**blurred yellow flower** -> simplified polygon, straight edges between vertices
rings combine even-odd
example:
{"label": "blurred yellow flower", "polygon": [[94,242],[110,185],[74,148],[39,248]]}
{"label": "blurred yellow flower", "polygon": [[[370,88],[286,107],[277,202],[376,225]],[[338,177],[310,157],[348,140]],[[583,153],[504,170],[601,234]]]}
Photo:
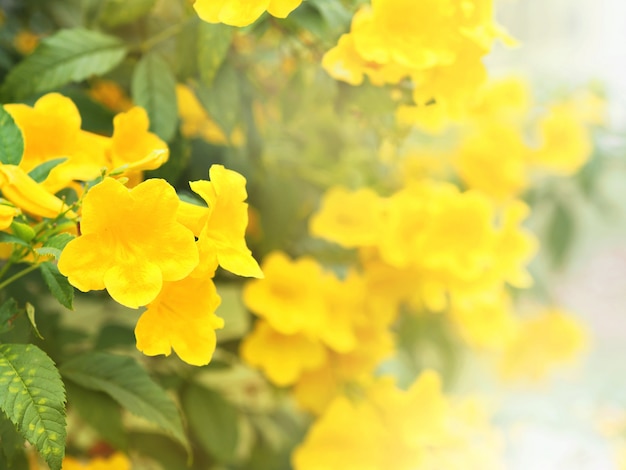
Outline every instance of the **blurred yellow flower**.
{"label": "blurred yellow flower", "polygon": [[281,334],[274,329],[264,320],[258,320],[253,330],[242,342],[240,352],[242,359],[252,366],[259,367],[272,382],[279,386],[286,386],[296,383],[304,371],[314,369],[320,366],[326,359],[326,348],[319,342],[306,335],[299,333],[288,335]]}
{"label": "blurred yellow flower", "polygon": [[337,243],[344,247],[349,248],[374,245],[378,240],[380,227],[382,222],[383,206],[383,200],[373,190],[365,188],[354,191],[350,191],[342,187],[332,187],[326,191],[322,199],[320,208],[312,217],[310,221],[310,232],[313,236],[326,239]]}
{"label": "blurred yellow flower", "polygon": [[33,52],[38,45],[40,41],[40,37],[36,34],[31,31],[27,30],[20,30],[13,39],[13,43],[16,49],[19,53],[23,55],[27,55]]}
{"label": "blurred yellow flower", "polygon": [[59,260],[58,268],[69,280],[72,285],[83,291],[106,289],[113,298],[123,305],[133,308],[149,304],[157,297],[165,281],[175,281],[186,278],[197,265],[199,258],[192,232],[177,221],[176,217],[179,201],[174,189],[166,181],[158,179],[147,180],[130,190],[112,178],[107,178],[90,189],[83,202],[81,229],[82,235],[71,241],[64,249]]}
{"label": "blurred yellow flower", "polygon": [[210,181],[198,181],[190,182],[190,188],[208,204],[208,216],[198,238],[198,247],[201,261],[193,276],[211,276],[219,264],[223,268],[235,274],[242,276],[262,278],[263,274],[258,264],[252,255],[246,244],[245,235],[248,219],[248,205],[244,202],[247,198],[246,186],[246,180],[241,174],[225,168],[221,165],[212,165],[209,171]]}
{"label": "blurred yellow flower", "polygon": [[163,287],[157,298],[148,304],[146,310],[138,320],[135,330],[138,349],[148,356],[163,354],[168,357],[173,349],[182,360],[192,365],[202,366],[210,362],[216,346],[216,335],[215,330],[224,327],[223,319],[213,314],[221,302],[212,280],[188,277],[179,281],[171,282],[164,282]]}
{"label": "blurred yellow flower", "polygon": [[129,110],[134,105],[120,85],[114,81],[105,79],[97,79],[92,85],[88,93],[91,98],[96,101],[115,112],[124,112]]}
{"label": "blurred yellow flower", "polygon": [[194,137],[199,136],[208,142],[217,145],[228,145],[229,141],[223,131],[215,121],[211,119],[194,94],[192,90],[189,86],[181,84],[176,84],[176,91],[178,107],[178,111],[181,121],[181,133],[187,137]]}
{"label": "blurred yellow flower", "polygon": [[235,26],[246,26],[256,21],[266,10],[275,17],[284,18],[300,4],[303,0],[196,0],[194,4],[194,8],[201,19],[210,23],[223,23]]}
{"label": "blurred yellow flower", "polygon": [[516,334],[505,350],[500,362],[500,372],[505,379],[526,378],[536,380],[544,378],[557,367],[572,363],[578,359],[587,346],[588,340],[587,332],[583,325],[573,316],[563,311],[556,309],[548,309],[532,317],[523,320]]}
{"label": "blurred yellow flower", "polygon": [[[4,204],[0,204],[0,230],[5,230],[10,227],[11,223],[12,223],[15,216],[19,215],[20,211],[17,207]],[[1,186],[0,189],[1,192]]]}

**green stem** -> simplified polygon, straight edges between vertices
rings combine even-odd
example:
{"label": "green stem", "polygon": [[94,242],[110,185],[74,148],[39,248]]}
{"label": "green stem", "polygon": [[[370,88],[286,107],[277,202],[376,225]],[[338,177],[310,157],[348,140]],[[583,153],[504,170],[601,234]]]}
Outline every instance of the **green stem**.
{"label": "green stem", "polygon": [[178,34],[186,28],[191,21],[195,20],[195,17],[191,17],[180,23],[171,26],[165,29],[159,33],[147,39],[140,44],[138,49],[144,53],[148,51],[158,44]]}
{"label": "green stem", "polygon": [[0,290],[6,287],[15,281],[29,273],[39,268],[39,265],[35,264],[34,264],[10,277],[1,283],[0,284]]}
{"label": "green stem", "polygon": [[4,276],[13,263],[9,258],[4,265],[0,270],[0,279]]}

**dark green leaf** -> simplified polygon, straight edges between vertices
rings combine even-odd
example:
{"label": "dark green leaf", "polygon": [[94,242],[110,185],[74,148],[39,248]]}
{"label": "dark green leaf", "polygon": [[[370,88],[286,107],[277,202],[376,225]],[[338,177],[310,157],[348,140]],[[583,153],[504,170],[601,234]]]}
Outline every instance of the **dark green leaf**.
{"label": "dark green leaf", "polygon": [[105,393],[88,389],[76,384],[71,381],[67,381],[66,384],[69,405],[75,408],[82,419],[88,424],[106,441],[116,448],[125,449],[127,445],[127,437],[123,426],[120,406],[115,400]]}
{"label": "dark green leaf", "polygon": [[13,327],[12,323],[14,318],[18,313],[19,309],[15,300],[16,299],[10,298],[1,305],[0,310],[0,333],[3,333],[12,329]]}
{"label": "dark green leaf", "polygon": [[33,179],[38,183],[42,183],[49,175],[50,171],[60,164],[68,159],[64,157],[62,158],[58,158],[46,161],[32,169],[28,174]]}
{"label": "dark green leaf", "polygon": [[562,203],[557,203],[554,208],[551,219],[549,220],[547,230],[547,246],[549,259],[551,260],[553,267],[558,268],[562,267],[566,260],[573,242],[575,226],[573,216],[568,208]]}
{"label": "dark green leaf", "polygon": [[198,26],[197,46],[198,56],[198,68],[201,81],[205,86],[210,87],[229,50],[233,35],[235,29],[231,26],[220,24],[213,24],[202,22]]}
{"label": "dark green leaf", "polygon": [[94,348],[99,350],[122,346],[126,347],[135,345],[135,337],[133,328],[129,326],[113,324],[105,324],[99,331],[98,336],[95,342]]}
{"label": "dark green leaf", "polygon": [[36,94],[52,90],[71,82],[81,81],[93,75],[101,75],[111,70],[123,60],[127,52],[124,42],[115,37],[92,31],[77,28],[62,30],[43,40],[36,50],[11,70],[7,76],[2,88],[2,94],[6,100],[22,100]]}
{"label": "dark green leaf", "polygon": [[188,450],[189,445],[183,430],[181,418],[175,404],[167,395],[164,390],[155,383],[138,363],[131,358],[100,352],[93,352],[68,361],[60,368],[63,376],[86,388],[107,393],[121,405],[132,413],[156,424],[169,433]]}
{"label": "dark green leaf", "polygon": [[176,80],[169,64],[156,53],[152,52],[145,55],[138,63],[133,73],[131,91],[133,100],[136,104],[145,108],[150,119],[150,129],[165,141],[169,141],[174,135],[178,121],[176,90]]}
{"label": "dark green leaf", "polygon": [[[8,468],[12,468],[13,461],[18,454],[24,450],[24,440],[17,430],[14,424],[7,417],[4,412],[0,411],[0,449],[6,458]],[[4,468],[1,465],[0,468]]]}
{"label": "dark green leaf", "polygon": [[200,443],[207,452],[221,462],[230,462],[234,458],[238,440],[238,413],[234,406],[222,397],[219,393],[197,385],[192,384],[184,390],[182,397],[182,404],[190,426]]}
{"label": "dark green leaf", "polygon": [[218,124],[222,129],[226,135],[230,135],[237,123],[240,116],[241,98],[238,74],[228,63],[224,63],[218,72],[213,82],[211,87],[199,86],[197,90],[197,94],[198,98],[209,114]]}
{"label": "dark green leaf", "polygon": [[52,294],[62,305],[71,310],[73,309],[74,289],[69,282],[66,277],[61,274],[55,264],[51,262],[45,262],[38,265],[45,282]]}
{"label": "dark green leaf", "polygon": [[135,432],[129,435],[129,447],[137,451],[144,456],[154,460],[160,464],[162,469],[173,470],[189,470],[185,453],[181,447],[166,436],[153,433]]}
{"label": "dark green leaf", "polygon": [[108,27],[114,27],[132,22],[147,14],[154,6],[156,0],[104,0],[102,3],[100,18],[101,23]]}
{"label": "dark green leaf", "polygon": [[24,150],[24,142],[21,130],[19,128],[15,123],[11,115],[0,105],[0,163],[18,165],[21,161]]}
{"label": "dark green leaf", "polygon": [[1,344],[0,349],[0,407],[15,425],[22,436],[37,448],[52,470],[60,470],[64,454],[66,434],[65,423],[65,390],[57,369],[51,359],[42,351],[34,345],[14,344]]}

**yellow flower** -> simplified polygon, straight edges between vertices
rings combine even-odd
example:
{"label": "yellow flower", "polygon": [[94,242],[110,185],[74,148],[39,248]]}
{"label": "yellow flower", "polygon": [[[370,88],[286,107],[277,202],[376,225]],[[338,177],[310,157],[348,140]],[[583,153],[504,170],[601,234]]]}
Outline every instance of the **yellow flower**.
{"label": "yellow flower", "polygon": [[50,93],[39,98],[33,107],[22,104],[8,104],[4,107],[11,115],[22,132],[25,146],[20,168],[28,172],[39,165],[52,159],[67,158],[67,160],[53,169],[44,183],[44,187],[54,193],[67,186],[74,180],[89,181],[99,176],[102,168],[108,167],[106,152],[110,139],[81,130],[81,117],[74,103],[68,98],[56,93]]}
{"label": "yellow flower", "polygon": [[210,23],[223,23],[235,26],[247,26],[257,20],[266,10],[275,17],[284,18],[300,4],[303,0],[196,0],[194,4],[194,8],[201,19]]}
{"label": "yellow flower", "polygon": [[74,213],[70,211],[63,201],[49,192],[41,185],[34,180],[23,170],[19,166],[11,165],[0,165],[0,191],[4,198],[8,200],[24,211],[32,215],[50,218],[54,218],[64,213],[67,217],[75,217]]}
{"label": "yellow flower", "polygon": [[0,230],[5,230],[10,227],[13,221],[14,217],[18,215],[21,211],[17,208],[13,206],[2,204],[0,204]]}
{"label": "yellow flower", "polygon": [[502,201],[517,195],[527,187],[526,164],[529,151],[523,142],[521,132],[508,125],[495,122],[488,122],[480,126],[473,132],[465,136],[460,143],[458,151],[458,158],[455,163],[460,176],[470,189],[475,189],[481,191],[497,200]]}
{"label": "yellow flower", "polygon": [[272,382],[279,386],[291,385],[297,382],[303,372],[320,366],[326,360],[326,350],[321,343],[310,338],[303,334],[284,335],[276,331],[265,321],[258,320],[254,329],[243,341],[241,347],[241,356],[244,361],[253,366],[259,367]]}
{"label": "yellow flower", "polygon": [[58,267],[74,286],[83,291],[107,289],[110,295],[121,304],[134,308],[151,303],[160,292],[164,281],[178,281],[188,276],[198,263],[198,253],[192,232],[176,220],[179,201],[174,189],[166,181],[158,179],[147,180],[130,191],[113,178],[106,178],[88,192],[83,202],[81,229],[82,235],[71,241],[62,252]]}
{"label": "yellow flower", "polygon": [[119,452],[117,452],[108,457],[96,457],[91,459],[87,462],[68,456],[63,459],[62,468],[64,470],[131,470],[131,464],[127,456]]}
{"label": "yellow flower", "polygon": [[135,172],[145,170],[152,170],[158,168],[168,160],[169,150],[166,143],[161,140],[157,135],[149,131],[149,121],[146,111],[140,107],[133,107],[129,111],[118,114],[114,118],[114,129],[109,156],[111,169],[119,168],[126,165]]}
{"label": "yellow flower", "polygon": [[40,40],[40,36],[28,30],[20,30],[16,35],[13,40],[14,45],[16,49],[19,53],[23,55],[27,55],[33,52],[38,45]]}
{"label": "yellow flower", "polygon": [[199,366],[209,364],[216,347],[216,335],[215,330],[223,327],[224,320],[213,314],[221,302],[212,279],[187,278],[173,282],[164,282],[163,287],[157,298],[147,305],[147,309],[138,320],[135,330],[137,348],[145,354],[151,356],[162,354],[168,357],[173,349],[182,360],[190,364]]}
{"label": "yellow flower", "polygon": [[382,220],[383,203],[381,198],[371,189],[365,188],[355,191],[350,191],[341,187],[333,187],[324,194],[319,211],[310,219],[310,231],[311,235],[333,241],[344,247],[349,248],[374,245],[377,241]]}
{"label": "yellow flower", "polygon": [[304,257],[292,262],[283,252],[274,252],[264,258],[262,268],[266,278],[262,280],[256,280],[246,283],[243,292],[243,298],[247,307],[257,315],[266,320],[277,331],[286,335],[305,332],[315,335],[326,325],[326,307],[325,302],[320,293],[324,280],[324,274],[320,265],[312,258]]}
{"label": "yellow flower", "polygon": [[577,359],[585,348],[588,342],[587,332],[581,324],[571,315],[558,309],[548,309],[534,316],[524,320],[515,336],[506,349],[500,363],[500,370],[504,378],[509,379],[522,378],[539,379],[543,378],[556,367],[571,363]]}
{"label": "yellow flower", "polygon": [[556,174],[567,176],[574,174],[588,161],[592,152],[592,141],[588,130],[585,126],[571,111],[567,106],[553,106],[546,115],[540,120],[538,125],[541,143],[541,147],[531,154],[532,163]]}
{"label": "yellow flower", "polygon": [[209,171],[210,181],[198,181],[190,182],[190,188],[208,204],[209,210],[206,222],[199,235],[198,246],[201,261],[195,276],[211,276],[218,264],[225,269],[238,275],[262,278],[263,274],[247,246],[245,238],[245,234],[248,221],[248,205],[244,202],[247,197],[245,178],[237,172],[226,169],[221,165],[212,165]]}

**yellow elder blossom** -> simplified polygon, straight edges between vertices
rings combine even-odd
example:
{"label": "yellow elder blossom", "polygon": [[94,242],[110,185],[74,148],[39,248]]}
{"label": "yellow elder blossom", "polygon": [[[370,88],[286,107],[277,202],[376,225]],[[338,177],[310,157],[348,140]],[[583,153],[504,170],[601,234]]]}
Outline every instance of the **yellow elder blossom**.
{"label": "yellow elder blossom", "polygon": [[193,276],[205,276],[211,277],[218,265],[235,274],[242,276],[262,278],[263,274],[259,266],[247,246],[245,239],[245,234],[248,221],[248,205],[244,202],[247,198],[246,179],[238,173],[227,169],[222,165],[212,165],[209,171],[210,181],[198,181],[190,182],[190,188],[208,204],[208,210],[205,221],[198,236],[197,244],[200,256],[200,263]]}
{"label": "yellow elder blossom", "polygon": [[21,211],[17,208],[13,206],[2,204],[0,204],[0,230],[5,230],[10,227],[13,221],[14,217],[18,215]]}
{"label": "yellow elder blossom", "polygon": [[188,277],[182,280],[164,283],[163,288],[155,300],[148,304],[146,310],[138,320],[135,330],[137,348],[145,354],[151,356],[162,354],[168,356],[173,348],[181,359],[189,364],[201,366],[209,363],[216,348],[216,335],[215,330],[223,327],[224,321],[214,314],[221,300],[211,279],[205,279]]}
{"label": "yellow elder blossom", "polygon": [[89,96],[93,99],[115,112],[126,112],[134,105],[119,84],[111,80],[101,79],[97,79],[92,85],[89,91]]}
{"label": "yellow elder blossom", "polygon": [[115,300],[123,305],[133,308],[149,304],[157,297],[165,281],[176,281],[185,278],[197,266],[199,259],[193,233],[176,220],[179,200],[173,188],[166,181],[159,179],[148,180],[129,190],[113,178],[106,178],[88,192],[82,206],[81,236],[71,241],[63,250],[58,265],[60,272],[67,277],[70,283],[82,291],[106,289]]}
{"label": "yellow elder blossom", "polygon": [[310,221],[310,231],[311,235],[333,241],[346,248],[373,245],[378,241],[380,227],[382,221],[383,201],[373,190],[365,188],[355,191],[350,191],[341,187],[332,187],[324,194],[320,208]]}
{"label": "yellow elder blossom", "polygon": [[526,378],[537,380],[543,378],[556,367],[571,363],[578,358],[587,345],[588,340],[586,330],[574,317],[567,313],[557,309],[548,309],[523,321],[512,340],[507,347],[500,362],[500,371],[505,379]]}
{"label": "yellow elder blossom", "polygon": [[259,18],[266,10],[273,16],[281,18],[285,18],[289,13],[299,6],[302,0],[195,0],[194,8],[201,19],[210,23],[223,23],[240,27],[250,25]]}
{"label": "yellow elder blossom", "polygon": [[127,456],[119,452],[117,452],[108,457],[97,457],[93,458],[88,461],[84,461],[68,456],[63,459],[62,466],[62,470],[131,470],[131,463]]}

